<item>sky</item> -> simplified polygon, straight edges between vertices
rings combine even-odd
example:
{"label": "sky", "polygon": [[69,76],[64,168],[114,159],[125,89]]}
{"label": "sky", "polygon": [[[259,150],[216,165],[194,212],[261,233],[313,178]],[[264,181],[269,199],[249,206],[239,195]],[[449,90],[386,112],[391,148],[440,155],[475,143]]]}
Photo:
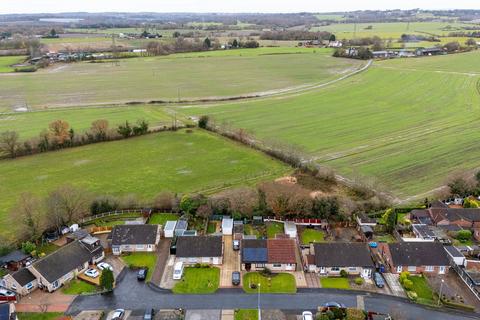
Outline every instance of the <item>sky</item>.
{"label": "sky", "polygon": [[246,12],[322,12],[368,10],[404,9],[420,8],[425,9],[480,9],[480,0],[474,0],[365,0],[361,1],[357,0],[133,0],[10,0],[0,0],[0,14],[13,13],[46,13],[69,12],[185,12],[227,12],[231,13]]}

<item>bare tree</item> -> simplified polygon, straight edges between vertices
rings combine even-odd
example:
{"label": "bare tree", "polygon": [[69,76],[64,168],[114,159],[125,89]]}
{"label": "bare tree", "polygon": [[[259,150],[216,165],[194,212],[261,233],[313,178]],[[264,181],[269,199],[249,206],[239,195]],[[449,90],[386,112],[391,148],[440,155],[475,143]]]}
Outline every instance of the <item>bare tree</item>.
{"label": "bare tree", "polygon": [[0,134],[0,151],[6,153],[9,157],[14,158],[15,158],[20,147],[19,138],[19,134],[15,131],[7,131]]}
{"label": "bare tree", "polygon": [[59,229],[62,225],[70,223],[78,220],[85,216],[89,213],[89,198],[87,193],[83,190],[67,185],[60,187],[49,194],[46,201],[48,212],[47,218],[51,227]]}
{"label": "bare tree", "polygon": [[39,198],[29,193],[22,193],[15,208],[11,213],[11,218],[20,223],[20,237],[23,239],[35,241],[40,238],[45,229],[46,224],[44,208]]}
{"label": "bare tree", "polygon": [[161,211],[165,212],[169,212],[173,211],[176,206],[176,195],[170,192],[160,192],[155,198],[153,203],[155,208]]}

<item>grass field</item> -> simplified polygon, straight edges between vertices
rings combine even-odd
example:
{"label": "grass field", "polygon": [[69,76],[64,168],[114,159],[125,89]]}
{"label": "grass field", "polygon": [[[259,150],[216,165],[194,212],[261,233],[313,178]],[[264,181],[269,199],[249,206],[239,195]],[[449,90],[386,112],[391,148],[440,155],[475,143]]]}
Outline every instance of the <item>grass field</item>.
{"label": "grass field", "polygon": [[480,150],[477,146],[480,135],[478,127],[480,100],[480,51],[446,56],[376,62],[368,71],[321,89],[301,95],[286,96],[245,102],[236,102],[199,108],[185,108],[181,111],[187,115],[210,114],[220,121],[227,120],[235,127],[245,128],[261,139],[275,139],[300,146],[319,163],[333,168],[350,178],[360,178],[377,184],[378,188],[390,190],[403,199],[422,194],[442,185],[449,174],[457,170],[473,170],[480,167]]}
{"label": "grass field", "polygon": [[109,121],[110,129],[128,120],[131,123],[135,123],[137,120],[144,119],[149,122],[150,127],[156,127],[164,125],[170,126],[173,120],[173,116],[165,112],[163,108],[156,106],[123,106],[121,107],[111,107],[85,108],[69,109],[53,110],[37,112],[15,113],[0,115],[0,132],[11,130],[17,131],[20,135],[20,139],[25,139],[38,136],[41,131],[48,128],[49,123],[59,119],[67,121],[74,130],[78,133],[86,131],[90,128],[93,121],[100,119],[105,119]]}
{"label": "grass field", "polygon": [[248,94],[293,87],[308,84],[325,82],[339,77],[344,73],[361,66],[361,62],[347,59],[335,59],[331,57],[331,50],[325,49],[277,48],[249,49],[183,54],[160,57],[134,58],[121,60],[117,63],[94,63],[82,62],[63,65],[59,64],[33,73],[9,75],[0,75],[0,111],[10,111],[15,107],[27,104],[32,108],[52,108],[58,106],[79,106],[104,103],[119,103],[137,101],[192,99],[198,98],[239,96]]}
{"label": "grass field", "polygon": [[24,61],[26,57],[24,56],[3,56],[1,57],[0,58],[0,73],[3,73],[14,72],[14,68],[10,66],[12,65],[20,63]]}
{"label": "grass field", "polygon": [[[195,130],[191,135],[182,130],[177,132],[166,132],[125,140],[85,146],[56,152],[52,152],[11,160],[0,160],[0,216],[3,220],[13,207],[19,195],[23,192],[30,192],[43,196],[60,185],[68,183],[84,188],[97,194],[126,194],[133,193],[150,200],[162,190],[177,192],[192,192],[197,191],[212,192],[234,186],[251,184],[280,176],[288,172],[289,168],[257,152],[206,132]],[[0,232],[12,229],[7,223],[1,223]]]}
{"label": "grass field", "polygon": [[216,267],[208,268],[200,268],[186,267],[182,278],[178,283],[177,282],[172,290],[175,294],[203,294],[214,293],[218,289],[220,281],[220,269]]}
{"label": "grass field", "polygon": [[257,272],[248,272],[243,277],[243,288],[245,292],[250,293],[258,293],[258,287],[254,289],[250,288],[250,284],[260,284],[260,293],[296,293],[296,284],[295,279],[293,275],[288,273],[281,273],[275,274],[269,277],[268,278],[264,276]]}

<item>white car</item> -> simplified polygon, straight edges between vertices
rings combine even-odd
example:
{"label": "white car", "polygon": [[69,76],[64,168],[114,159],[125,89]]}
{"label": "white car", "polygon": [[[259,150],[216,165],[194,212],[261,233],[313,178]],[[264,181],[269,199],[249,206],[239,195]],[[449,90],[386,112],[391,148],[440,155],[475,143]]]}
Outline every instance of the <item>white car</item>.
{"label": "white car", "polygon": [[113,320],[120,320],[124,318],[125,314],[125,310],[123,309],[117,309],[113,312],[111,320],[112,319]]}
{"label": "white car", "polygon": [[15,297],[15,293],[6,289],[2,288],[0,288],[0,296],[5,297]]}
{"label": "white car", "polygon": [[106,269],[110,269],[108,270],[113,271],[113,269],[111,265],[105,262],[102,262],[97,264],[97,268],[101,270],[102,271]]}
{"label": "white car", "polygon": [[313,316],[312,312],[308,311],[304,311],[302,314],[302,320],[313,320]]}
{"label": "white car", "polygon": [[89,269],[87,270],[86,270],[84,274],[89,277],[93,278],[97,278],[99,276],[99,272],[95,269]]}

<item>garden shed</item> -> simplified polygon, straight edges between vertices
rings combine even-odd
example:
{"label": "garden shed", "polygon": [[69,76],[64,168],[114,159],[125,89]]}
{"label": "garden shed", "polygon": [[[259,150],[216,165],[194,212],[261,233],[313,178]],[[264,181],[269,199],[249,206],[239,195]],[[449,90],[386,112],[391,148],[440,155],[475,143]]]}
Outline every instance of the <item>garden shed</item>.
{"label": "garden shed", "polygon": [[178,221],[167,221],[164,228],[164,237],[167,238],[173,238],[175,234],[175,230],[177,222]]}
{"label": "garden shed", "polygon": [[290,237],[291,238],[297,238],[297,228],[295,223],[291,222],[285,222],[284,225],[284,233]]}

